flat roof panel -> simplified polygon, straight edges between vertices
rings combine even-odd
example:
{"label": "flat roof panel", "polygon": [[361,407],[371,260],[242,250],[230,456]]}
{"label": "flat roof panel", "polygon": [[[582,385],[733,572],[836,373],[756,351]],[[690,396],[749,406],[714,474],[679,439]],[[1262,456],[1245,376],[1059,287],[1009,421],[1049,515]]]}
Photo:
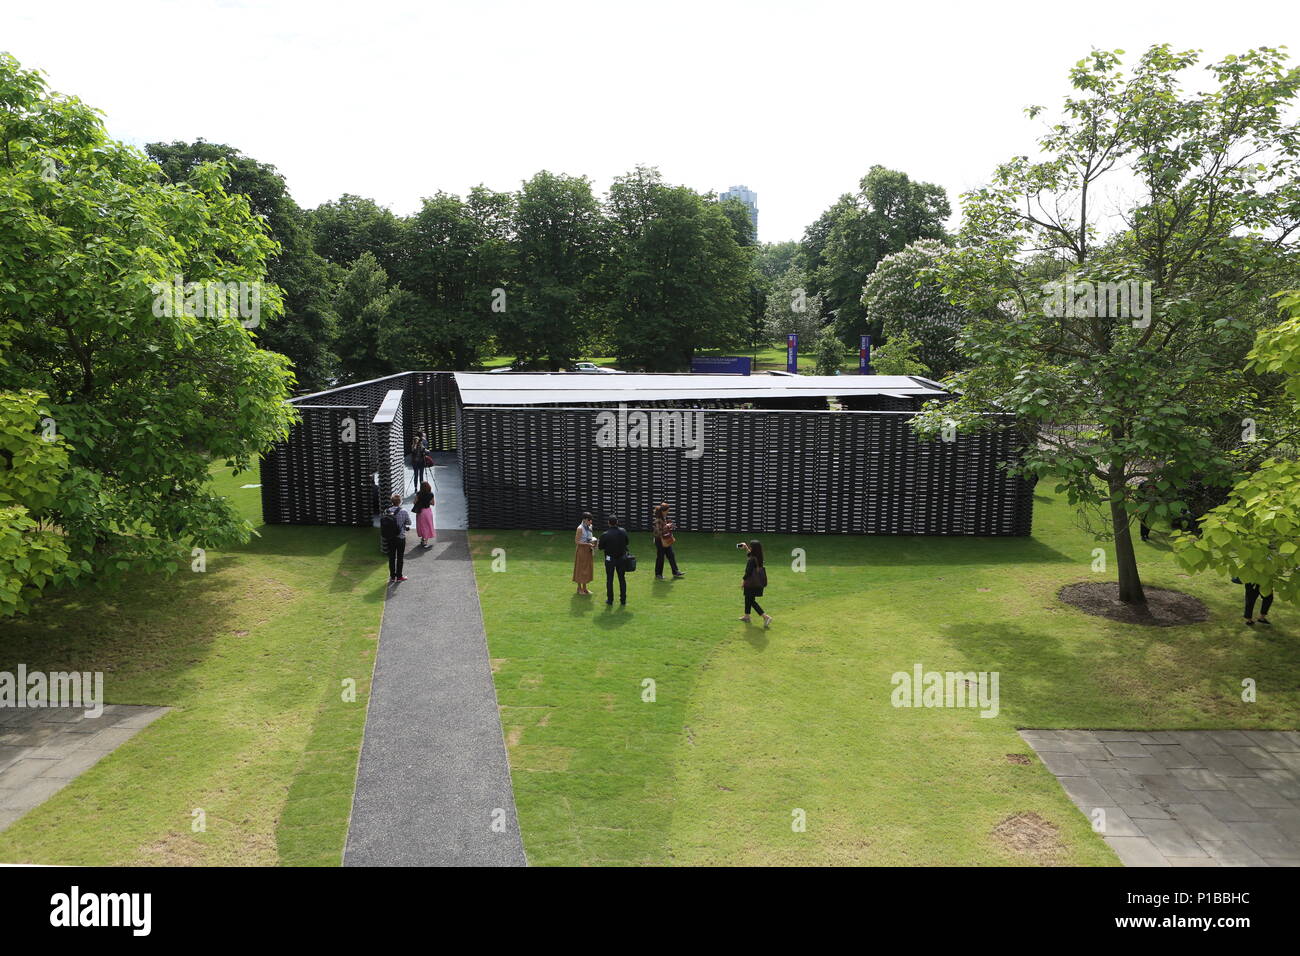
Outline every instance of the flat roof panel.
{"label": "flat roof panel", "polygon": [[471,405],[512,405],[712,399],[732,400],[842,396],[934,397],[946,394],[942,389],[908,376],[855,375],[839,376],[788,376],[630,373],[624,374],[546,373],[478,373],[456,372],[455,377],[463,403]]}

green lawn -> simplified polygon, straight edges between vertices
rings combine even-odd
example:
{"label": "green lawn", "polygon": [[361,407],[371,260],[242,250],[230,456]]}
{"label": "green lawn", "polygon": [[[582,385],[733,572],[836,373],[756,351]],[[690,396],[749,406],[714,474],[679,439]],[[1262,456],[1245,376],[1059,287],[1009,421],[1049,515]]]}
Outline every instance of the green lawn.
{"label": "green lawn", "polygon": [[[273,526],[235,553],[208,553],[206,572],[133,580],[121,591],[51,596],[30,618],[0,623],[0,668],[103,670],[109,703],[166,705],[174,709],[0,835],[0,862],[95,865],[144,864],[338,864],[346,833],[387,573],[369,529]],[[258,478],[214,472],[216,485],[260,525],[260,492],[239,487]],[[356,680],[356,702],[342,701],[342,680]],[[206,832],[191,829],[195,808],[206,813]]]}
{"label": "green lawn", "polygon": [[[1039,500],[1033,539],[767,537],[771,586],[763,602],[777,620],[771,631],[738,623],[741,563],[732,535],[683,535],[679,548],[687,579],[655,583],[648,534],[633,535],[642,560],[627,610],[572,595],[570,532],[475,532],[472,541],[524,840],[532,863],[1024,863],[990,832],[1009,815],[1034,812],[1060,829],[1035,861],[1109,865],[1117,862],[1041,764],[1016,765],[1007,754],[1029,754],[1015,727],[1295,728],[1300,697],[1299,627],[1294,608],[1278,607],[1272,629],[1242,627],[1236,586],[1179,574],[1162,547],[1142,546],[1147,582],[1192,591],[1215,615],[1206,625],[1142,630],[1087,617],[1054,601],[1061,584],[1089,579],[1094,546],[1062,504]],[[138,580],[119,591],[55,596],[25,620],[4,622],[0,635],[0,668],[104,670],[108,702],[166,705],[174,709],[0,836],[0,862],[88,864],[337,864],[345,837],[386,574],[371,530],[266,527],[249,547],[208,557],[207,572]],[[1001,713],[988,720],[972,710],[893,708],[890,677],[919,663],[927,670],[999,672]],[[258,492],[225,475],[217,484],[252,516],[258,513]],[[1239,682],[1248,676],[1259,684],[1258,703],[1241,703]],[[789,570],[789,551],[806,549],[807,573]],[[491,571],[491,550],[506,548],[506,573]],[[357,681],[356,703],[341,700],[343,679]],[[206,811],[207,832],[190,829],[194,809]],[[791,831],[794,810],[806,813],[806,832]],[[642,701],[645,679],[655,681],[655,701]]]}
{"label": "green lawn", "polygon": [[[627,609],[606,610],[602,597],[576,598],[570,583],[572,535],[516,531],[474,533],[473,549],[525,846],[534,864],[1014,864],[1028,861],[990,834],[1008,816],[1033,812],[1058,827],[1057,842],[1045,846],[1038,862],[1115,866],[1115,858],[1040,762],[1018,765],[1007,754],[1031,754],[1015,728],[1292,728],[1300,711],[1300,622],[1293,607],[1278,607],[1272,629],[1242,626],[1237,586],[1181,575],[1161,544],[1141,546],[1147,583],[1189,590],[1209,604],[1214,617],[1206,624],[1167,629],[1127,627],[1084,615],[1054,600],[1061,584],[1101,578],[1090,570],[1095,541],[1078,530],[1068,507],[1040,496],[1032,539],[767,536],[771,588],[761,602],[777,621],[769,631],[739,623],[741,562],[732,535],[682,534],[678,550],[687,579],[655,583],[649,534],[632,535],[640,558]],[[890,676],[920,662],[927,671],[999,671],[1001,713],[988,719],[971,710],[893,708]],[[807,550],[807,571],[794,574],[788,557],[795,546]],[[1258,703],[1241,702],[1241,679],[1257,680]],[[493,548],[506,549],[506,572],[491,571]],[[806,832],[791,831],[795,809],[806,812]],[[655,680],[655,702],[641,700],[646,678]]]}

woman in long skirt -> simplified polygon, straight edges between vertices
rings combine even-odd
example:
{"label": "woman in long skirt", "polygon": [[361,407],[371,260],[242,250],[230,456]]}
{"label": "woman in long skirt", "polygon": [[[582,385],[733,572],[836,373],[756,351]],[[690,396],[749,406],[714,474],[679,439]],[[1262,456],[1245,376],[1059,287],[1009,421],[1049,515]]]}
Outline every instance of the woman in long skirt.
{"label": "woman in long skirt", "polygon": [[584,512],[580,523],[575,532],[575,551],[573,580],[577,585],[577,595],[591,595],[588,585],[594,578],[593,555],[597,540],[592,529],[592,515]]}
{"label": "woman in long skirt", "polygon": [[416,515],[416,528],[421,548],[428,549],[433,546],[427,542],[436,539],[436,529],[434,523],[434,496],[429,481],[423,481],[416,497],[414,508]]}

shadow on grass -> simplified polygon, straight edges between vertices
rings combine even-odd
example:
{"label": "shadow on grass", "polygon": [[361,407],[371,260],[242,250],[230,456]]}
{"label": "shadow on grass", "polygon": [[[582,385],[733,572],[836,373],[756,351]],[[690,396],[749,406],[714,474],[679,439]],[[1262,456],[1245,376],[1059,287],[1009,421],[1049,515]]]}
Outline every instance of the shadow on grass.
{"label": "shadow on grass", "polygon": [[[371,562],[380,566],[386,566],[386,557],[380,548],[378,532],[372,529],[317,526],[263,525],[258,529],[259,534],[246,545],[232,549],[228,553],[287,559],[313,557],[338,553],[338,562],[327,589],[333,593],[354,591],[361,580],[360,568]],[[383,601],[383,588],[360,595],[359,599],[368,603]]]}
{"label": "shadow on grass", "polygon": [[[222,574],[222,560],[215,560],[203,574],[180,572],[170,577],[159,574],[134,576],[119,586],[47,593],[32,613],[16,621],[7,622],[0,640],[0,670],[12,670],[20,662],[32,670],[73,670],[104,671],[106,699],[111,703],[171,705],[184,693],[186,674],[201,667],[215,645],[230,633],[239,617],[237,609],[247,590],[247,580],[238,574]],[[123,691],[123,683],[136,685]]]}
{"label": "shadow on grass", "polygon": [[757,651],[761,653],[769,646],[769,631],[760,624],[737,622],[737,626],[744,628],[746,641]]}
{"label": "shadow on grass", "polygon": [[[1292,689],[1300,685],[1300,661],[1294,653],[1295,643],[1281,634],[1248,634],[1238,643],[1218,610],[1208,622],[1171,627],[1134,627],[1091,617],[1062,605],[1061,615],[1073,614],[1094,623],[1095,633],[1072,641],[1010,622],[949,625],[941,631],[946,641],[961,652],[970,671],[1000,671],[1001,711],[1019,727],[1068,725],[1080,728],[1159,728],[1185,725],[1190,710],[1203,715],[1193,720],[1197,727],[1236,727],[1251,723],[1241,709],[1239,676],[1251,676],[1262,686]],[[1287,699],[1274,699],[1278,712],[1265,720],[1295,713]]]}
{"label": "shadow on grass", "polygon": [[612,605],[605,604],[602,599],[596,598],[601,601],[598,612],[594,614],[592,622],[596,627],[607,630],[615,630],[625,626],[631,622],[635,616],[634,612],[629,611],[628,607],[616,603]]}

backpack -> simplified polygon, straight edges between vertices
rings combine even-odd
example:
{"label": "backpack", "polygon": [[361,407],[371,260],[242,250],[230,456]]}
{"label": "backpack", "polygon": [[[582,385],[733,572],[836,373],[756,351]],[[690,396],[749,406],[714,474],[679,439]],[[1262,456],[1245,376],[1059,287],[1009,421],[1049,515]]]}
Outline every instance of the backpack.
{"label": "backpack", "polygon": [[381,537],[386,541],[391,541],[397,539],[399,535],[399,531],[396,520],[394,508],[389,508],[384,511],[380,519],[380,525]]}

